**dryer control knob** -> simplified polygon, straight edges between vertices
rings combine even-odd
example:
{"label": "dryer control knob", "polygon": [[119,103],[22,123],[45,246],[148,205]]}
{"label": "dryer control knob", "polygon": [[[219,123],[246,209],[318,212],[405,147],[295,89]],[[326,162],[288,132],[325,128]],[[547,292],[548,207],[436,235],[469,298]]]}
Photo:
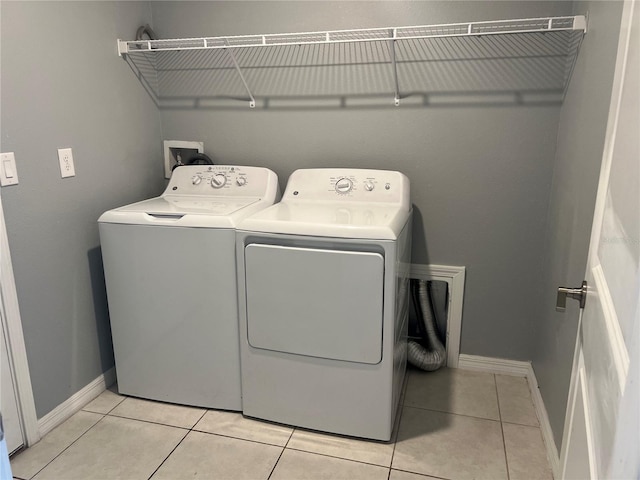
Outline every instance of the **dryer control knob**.
{"label": "dryer control knob", "polygon": [[335,190],[337,193],[344,194],[348,193],[352,190],[353,186],[353,182],[348,178],[344,177],[338,180],[335,185]]}
{"label": "dryer control knob", "polygon": [[194,175],[192,178],[192,184],[195,185],[199,185],[202,181],[202,176],[200,175]]}
{"label": "dryer control knob", "polygon": [[214,188],[221,188],[226,184],[227,180],[226,175],[223,173],[215,173],[211,178],[211,186]]}
{"label": "dryer control knob", "polygon": [[370,191],[374,190],[375,186],[373,182],[369,181],[367,181],[364,183],[364,187],[366,191]]}
{"label": "dryer control knob", "polygon": [[236,182],[237,186],[241,186],[239,187],[246,185],[247,181],[246,177],[237,177]]}

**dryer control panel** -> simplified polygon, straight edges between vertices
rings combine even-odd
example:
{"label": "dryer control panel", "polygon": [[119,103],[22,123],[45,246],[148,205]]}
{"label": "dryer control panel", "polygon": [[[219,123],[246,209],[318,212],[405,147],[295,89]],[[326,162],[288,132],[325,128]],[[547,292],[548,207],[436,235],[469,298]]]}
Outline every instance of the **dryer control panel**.
{"label": "dryer control panel", "polygon": [[180,166],[173,171],[169,184],[163,195],[183,195],[264,197],[273,189],[277,189],[277,178],[274,172],[268,169],[260,167],[219,165],[191,165],[189,166]]}
{"label": "dryer control panel", "polygon": [[295,171],[289,178],[283,200],[355,202],[370,202],[394,205],[402,205],[409,202],[409,179],[400,172],[380,170],[327,168],[328,169],[304,169]]}

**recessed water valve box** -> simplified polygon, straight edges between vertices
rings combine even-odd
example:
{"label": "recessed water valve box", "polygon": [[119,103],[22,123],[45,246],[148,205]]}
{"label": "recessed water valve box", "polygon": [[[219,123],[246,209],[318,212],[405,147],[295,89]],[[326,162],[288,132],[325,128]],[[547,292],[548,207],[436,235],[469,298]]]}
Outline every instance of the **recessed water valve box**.
{"label": "recessed water valve box", "polygon": [[165,178],[169,179],[175,165],[182,164],[186,164],[190,158],[199,153],[204,153],[204,143],[196,141],[184,141],[166,140],[163,142],[164,148],[164,158]]}

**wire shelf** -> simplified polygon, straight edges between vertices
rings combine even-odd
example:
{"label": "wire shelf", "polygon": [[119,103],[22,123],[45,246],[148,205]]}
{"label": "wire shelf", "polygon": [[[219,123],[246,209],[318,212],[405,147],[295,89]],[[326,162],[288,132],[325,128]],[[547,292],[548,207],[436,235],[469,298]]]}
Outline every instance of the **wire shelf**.
{"label": "wire shelf", "polygon": [[273,98],[338,98],[353,97],[393,95],[395,105],[412,95],[499,93],[510,93],[521,99],[523,94],[553,95],[562,100],[587,26],[585,16],[571,16],[497,21],[314,32],[131,41],[118,40],[118,51],[127,61],[149,93],[160,107],[180,105],[193,108],[222,99],[246,99],[253,108],[257,98],[266,104]]}

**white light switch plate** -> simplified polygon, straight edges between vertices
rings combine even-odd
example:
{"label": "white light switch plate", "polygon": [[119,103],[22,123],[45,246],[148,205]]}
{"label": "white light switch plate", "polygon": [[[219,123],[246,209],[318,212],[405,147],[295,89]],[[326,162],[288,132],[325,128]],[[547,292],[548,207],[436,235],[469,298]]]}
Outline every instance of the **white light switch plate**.
{"label": "white light switch plate", "polygon": [[58,149],[58,155],[60,166],[61,174],[62,178],[71,177],[75,176],[75,171],[72,152],[72,148],[65,148],[63,149]]}
{"label": "white light switch plate", "polygon": [[0,185],[3,186],[18,184],[18,176],[16,167],[15,158],[14,152],[8,152],[6,153],[0,153]]}

